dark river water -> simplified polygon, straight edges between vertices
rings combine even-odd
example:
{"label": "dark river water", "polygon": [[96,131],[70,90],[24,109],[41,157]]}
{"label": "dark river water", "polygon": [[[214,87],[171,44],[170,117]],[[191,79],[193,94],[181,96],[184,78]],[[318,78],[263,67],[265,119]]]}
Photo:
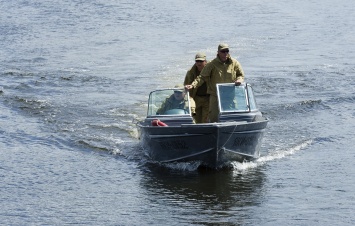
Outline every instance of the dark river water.
{"label": "dark river water", "polygon": [[[0,0],[0,225],[281,225],[354,225],[355,187],[354,167],[355,153],[355,22],[354,18],[355,6],[353,0],[295,1],[284,0],[254,1],[198,1],[62,0],[16,0],[10,1]],[[246,81],[253,86],[259,107],[270,121],[262,144],[261,158],[254,162],[234,163],[232,169],[216,171],[200,170],[193,164],[172,164],[160,166],[147,162],[139,145],[135,123],[146,115],[147,96],[151,90],[182,83],[186,72],[193,65],[195,52],[205,51],[209,60],[214,59],[219,42],[229,43],[231,55],[239,60],[246,74]]]}

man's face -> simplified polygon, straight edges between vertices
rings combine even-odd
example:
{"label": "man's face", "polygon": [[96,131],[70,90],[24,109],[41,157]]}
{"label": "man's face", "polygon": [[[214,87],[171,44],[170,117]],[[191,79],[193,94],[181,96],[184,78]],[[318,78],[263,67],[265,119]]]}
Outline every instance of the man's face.
{"label": "man's face", "polygon": [[224,62],[227,60],[229,53],[229,49],[225,49],[218,51],[218,55],[221,61]]}
{"label": "man's face", "polygon": [[196,67],[197,65],[198,71],[202,71],[202,70],[206,64],[207,62],[203,60],[196,60],[195,63]]}
{"label": "man's face", "polygon": [[180,91],[174,91],[174,96],[176,100],[180,100],[179,101],[184,99],[185,95],[185,93]]}

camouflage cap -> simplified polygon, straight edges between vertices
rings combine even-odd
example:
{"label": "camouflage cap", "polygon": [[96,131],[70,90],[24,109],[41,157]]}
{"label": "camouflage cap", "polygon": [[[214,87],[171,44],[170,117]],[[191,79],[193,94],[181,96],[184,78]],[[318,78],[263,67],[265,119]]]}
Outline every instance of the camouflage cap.
{"label": "camouflage cap", "polygon": [[195,60],[199,60],[206,61],[206,54],[202,52],[198,52],[195,57]]}
{"label": "camouflage cap", "polygon": [[219,51],[225,49],[229,49],[229,45],[225,43],[221,43],[220,45],[219,43],[218,50]]}

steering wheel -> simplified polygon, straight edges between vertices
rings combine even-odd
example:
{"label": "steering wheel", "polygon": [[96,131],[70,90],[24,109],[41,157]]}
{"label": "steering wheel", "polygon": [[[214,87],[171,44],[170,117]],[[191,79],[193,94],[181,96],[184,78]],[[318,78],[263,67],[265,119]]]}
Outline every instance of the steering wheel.
{"label": "steering wheel", "polygon": [[167,115],[183,115],[188,114],[187,110],[183,109],[172,109],[165,111],[164,114]]}

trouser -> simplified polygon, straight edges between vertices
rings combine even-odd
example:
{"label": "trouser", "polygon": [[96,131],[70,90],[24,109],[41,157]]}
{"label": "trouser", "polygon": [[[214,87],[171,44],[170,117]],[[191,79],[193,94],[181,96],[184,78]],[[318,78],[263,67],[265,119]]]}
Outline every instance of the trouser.
{"label": "trouser", "polygon": [[195,110],[195,114],[193,116],[195,123],[204,123],[208,122],[209,104],[209,95],[205,95],[207,96],[196,96],[193,98],[196,106]]}
{"label": "trouser", "polygon": [[209,115],[208,115],[210,123],[211,122],[218,122],[219,118],[219,112],[218,103],[218,99],[216,95],[210,95],[209,102]]}

